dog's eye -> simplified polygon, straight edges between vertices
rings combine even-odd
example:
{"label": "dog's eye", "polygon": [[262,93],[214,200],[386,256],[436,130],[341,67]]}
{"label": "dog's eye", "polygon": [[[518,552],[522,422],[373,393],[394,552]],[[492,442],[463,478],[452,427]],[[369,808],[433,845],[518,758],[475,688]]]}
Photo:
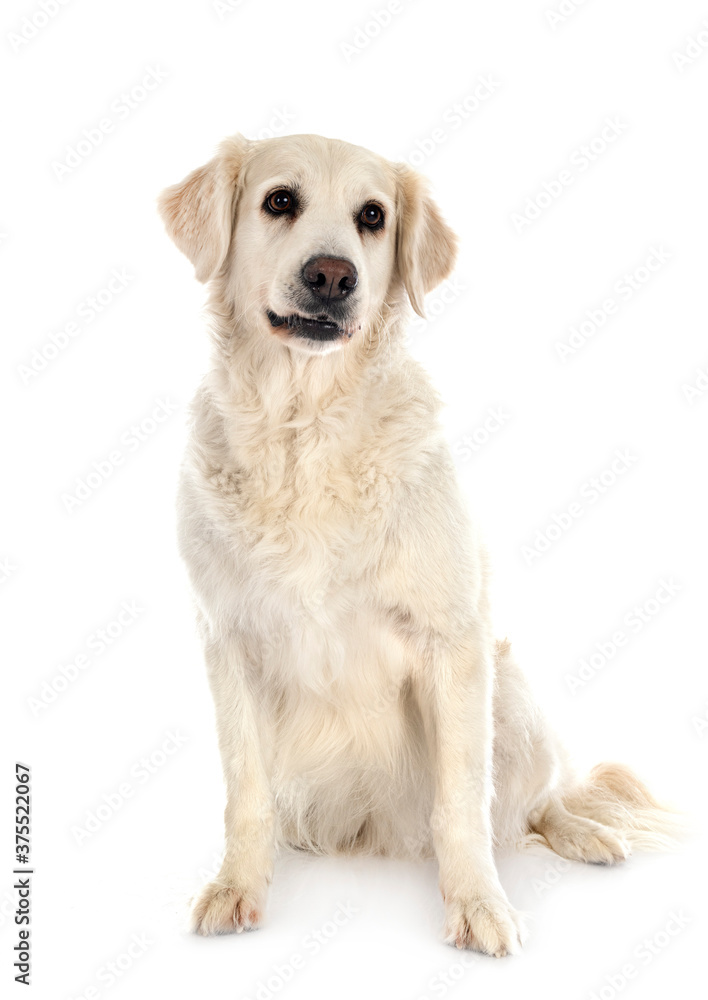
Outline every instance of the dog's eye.
{"label": "dog's eye", "polygon": [[285,189],[281,189],[274,192],[267,197],[265,204],[266,209],[274,214],[282,214],[292,212],[296,206],[296,202],[293,193]]}
{"label": "dog's eye", "polygon": [[359,221],[368,228],[373,229],[377,229],[382,227],[384,222],[384,212],[378,205],[371,203],[364,206],[360,214]]}

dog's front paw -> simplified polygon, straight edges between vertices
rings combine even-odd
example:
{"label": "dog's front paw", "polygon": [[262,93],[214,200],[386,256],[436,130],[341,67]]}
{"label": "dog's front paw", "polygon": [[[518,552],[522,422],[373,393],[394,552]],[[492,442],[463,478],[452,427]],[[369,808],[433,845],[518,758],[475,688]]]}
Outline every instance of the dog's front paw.
{"label": "dog's front paw", "polygon": [[255,929],[261,921],[263,909],[263,901],[258,892],[251,892],[216,881],[206,885],[195,903],[192,914],[192,928],[197,933],[203,935],[223,934]]}
{"label": "dog's front paw", "polygon": [[495,957],[501,957],[518,952],[522,945],[526,935],[524,924],[519,914],[515,912],[503,896],[479,896],[467,898],[446,897],[445,941],[458,947],[479,951]]}

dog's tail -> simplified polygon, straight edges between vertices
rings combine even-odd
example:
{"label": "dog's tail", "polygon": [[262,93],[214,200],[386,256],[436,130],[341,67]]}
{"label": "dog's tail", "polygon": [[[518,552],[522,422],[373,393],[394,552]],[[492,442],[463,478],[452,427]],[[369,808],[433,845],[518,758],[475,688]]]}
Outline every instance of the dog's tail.
{"label": "dog's tail", "polygon": [[687,831],[686,818],[670,807],[659,803],[629,767],[615,763],[602,763],[593,768],[585,781],[573,786],[562,794],[562,805],[570,814],[582,816],[611,828],[634,850],[643,851],[674,850]]}

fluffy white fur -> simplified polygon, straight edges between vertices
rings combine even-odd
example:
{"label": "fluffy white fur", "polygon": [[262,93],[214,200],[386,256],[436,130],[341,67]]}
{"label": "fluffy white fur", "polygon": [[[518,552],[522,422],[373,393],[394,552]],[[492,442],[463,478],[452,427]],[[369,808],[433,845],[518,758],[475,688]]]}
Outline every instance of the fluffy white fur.
{"label": "fluffy white fur", "polygon": [[[409,302],[420,313],[425,294],[450,273],[457,244],[418,174],[350,144],[308,135],[252,143],[236,135],[223,143],[213,160],[164,193],[159,204],[169,233],[209,286],[214,365],[197,394],[179,501],[181,550],[191,575],[214,701],[227,790],[225,859],[219,877],[205,888],[194,909],[194,928],[205,934],[255,927],[261,919],[277,846],[289,844],[320,852],[364,852],[437,858],[446,910],[445,940],[499,956],[518,950],[523,926],[504,894],[493,861],[493,845],[536,835],[563,857],[607,864],[625,859],[631,848],[664,845],[672,822],[628,768],[602,765],[581,781],[532,699],[506,642],[495,642],[490,628],[486,557],[459,495],[449,451],[438,424],[439,401],[424,371],[406,352],[403,335]],[[270,324],[267,311],[283,316],[298,312],[302,263],[322,253],[354,261],[360,280],[336,342],[307,341]],[[265,197],[277,188],[298,189],[301,207],[294,218],[273,218],[262,208]],[[384,230],[368,233],[355,223],[362,205],[374,201],[386,214]]]}

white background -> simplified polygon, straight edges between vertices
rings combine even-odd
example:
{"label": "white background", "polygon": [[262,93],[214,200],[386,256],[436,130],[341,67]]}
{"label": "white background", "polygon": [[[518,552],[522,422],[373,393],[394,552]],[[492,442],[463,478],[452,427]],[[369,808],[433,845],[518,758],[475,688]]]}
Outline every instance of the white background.
{"label": "white background", "polygon": [[[223,796],[211,702],[196,639],[186,576],[176,554],[174,498],[188,403],[208,362],[202,287],[166,237],[154,207],[158,192],[210,157],[217,142],[229,133],[315,132],[359,143],[394,159],[411,159],[427,174],[463,248],[448,304],[433,295],[428,325],[414,330],[410,342],[448,403],[444,419],[470,505],[485,527],[493,559],[496,613],[556,726],[584,762],[618,758],[633,764],[656,792],[691,813],[699,829],[706,810],[706,432],[708,413],[706,369],[708,5],[702,0],[557,3],[408,0],[379,33],[370,16],[385,3],[243,2],[220,14],[209,1],[70,0],[25,41],[12,40],[41,8],[26,1],[3,5],[4,141],[0,257],[3,285],[1,400],[4,452],[0,606],[4,619],[3,830],[0,875],[0,982],[25,995],[12,980],[11,796],[14,759],[31,764],[34,790],[34,997],[341,997],[540,996],[553,998],[697,996],[704,989],[705,869],[700,832],[678,855],[634,857],[619,870],[564,865],[551,853],[501,859],[502,878],[514,905],[530,913],[531,937],[522,955],[502,961],[467,957],[441,943],[442,910],[434,865],[300,858],[279,865],[263,930],[219,939],[197,939],[186,930],[187,901],[219,861]],[[632,465],[537,558],[523,553],[612,461],[617,448],[633,456]],[[609,297],[620,307],[563,363],[556,346]],[[66,496],[116,449],[124,461],[69,513]],[[114,128],[60,179],[56,163],[106,116]],[[620,629],[627,641],[573,692],[567,679]],[[514,220],[566,168],[573,181],[526,226]],[[124,601],[141,610],[106,649],[98,653],[96,633],[115,620]],[[178,408],[133,449],[131,431],[165,398]],[[85,301],[106,286],[115,267],[128,284],[89,322]],[[622,132],[583,170],[581,147],[600,135],[609,118]],[[166,77],[127,114],[123,100],[152,67]],[[77,834],[106,796],[121,806],[78,844]],[[690,918],[679,935],[661,936],[672,910]],[[481,447],[489,409],[499,407],[505,420]],[[680,587],[665,606],[650,602],[664,579]],[[61,351],[47,347],[72,320],[78,331]],[[331,937],[339,901],[358,910]],[[659,270],[637,272],[654,247],[666,258]],[[53,354],[42,371],[26,373],[35,351]],[[636,272],[637,291],[623,299],[615,286]],[[636,949],[659,933],[657,953],[649,962]],[[492,96],[474,103],[481,77],[495,81]],[[173,754],[159,751],[171,732],[184,740]],[[135,934],[150,944],[121,960]],[[472,94],[464,122],[451,108]],[[107,962],[129,966],[111,983]],[[631,981],[616,977],[629,962],[637,972]],[[637,606],[649,621],[630,627]],[[305,966],[288,975],[296,952]],[[324,926],[323,946],[310,936]]]}

